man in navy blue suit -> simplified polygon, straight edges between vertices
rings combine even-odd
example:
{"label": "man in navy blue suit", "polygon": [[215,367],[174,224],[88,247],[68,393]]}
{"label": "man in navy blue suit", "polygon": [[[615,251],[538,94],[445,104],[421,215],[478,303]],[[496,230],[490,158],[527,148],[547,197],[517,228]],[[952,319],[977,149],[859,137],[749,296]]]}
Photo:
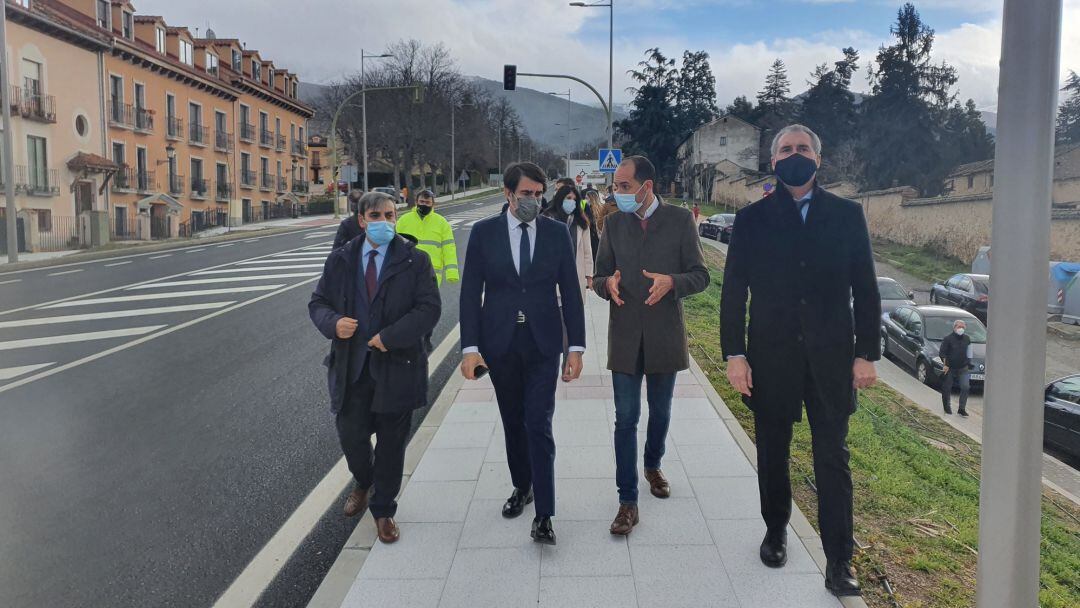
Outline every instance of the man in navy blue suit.
{"label": "man in navy blue suit", "polygon": [[[465,259],[460,298],[460,318],[463,353],[462,373],[466,379],[475,380],[477,372],[489,366],[504,428],[508,465],[515,490],[502,509],[503,517],[518,517],[535,498],[535,515],[530,536],[538,543],[556,544],[551,519],[554,514],[554,469],[555,447],[552,423],[565,324],[570,350],[561,376],[565,383],[580,377],[585,341],[584,311],[569,232],[564,224],[538,215],[547,180],[542,168],[532,163],[510,164],[504,174],[504,191],[508,204],[501,215],[476,223],[471,233]],[[562,295],[563,309],[559,307],[558,294]]]}

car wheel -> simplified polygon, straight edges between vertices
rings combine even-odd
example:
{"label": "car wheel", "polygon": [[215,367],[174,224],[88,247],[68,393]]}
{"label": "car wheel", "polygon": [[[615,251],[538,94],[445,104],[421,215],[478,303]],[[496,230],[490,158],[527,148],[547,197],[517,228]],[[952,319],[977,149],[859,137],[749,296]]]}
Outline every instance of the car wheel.
{"label": "car wheel", "polygon": [[929,386],[932,385],[932,376],[928,365],[925,360],[920,359],[917,363],[916,370],[916,376],[919,381]]}
{"label": "car wheel", "polygon": [[930,304],[935,305],[937,304],[937,299],[936,295],[934,291],[931,291],[930,295],[929,296],[929,300]]}
{"label": "car wheel", "polygon": [[881,338],[880,337],[881,353],[882,357],[887,355],[887,342],[888,344],[887,334],[882,333]]}

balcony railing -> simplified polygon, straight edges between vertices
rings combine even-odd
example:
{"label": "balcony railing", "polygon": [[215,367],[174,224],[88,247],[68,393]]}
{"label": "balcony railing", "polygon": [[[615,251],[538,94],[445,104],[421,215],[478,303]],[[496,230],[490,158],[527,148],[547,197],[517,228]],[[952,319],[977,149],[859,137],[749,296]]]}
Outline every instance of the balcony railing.
{"label": "balcony railing", "polygon": [[309,192],[310,182],[306,180],[295,179],[295,177],[292,182],[292,193],[305,193]]}
{"label": "balcony railing", "polygon": [[191,193],[191,197],[197,199],[205,199],[208,191],[209,191],[209,185],[208,180],[194,176],[190,181]]}
{"label": "balcony railing", "polygon": [[136,173],[136,187],[138,192],[147,194],[155,192],[158,188],[156,180],[156,175],[155,171],[142,171]]}
{"label": "balcony railing", "polygon": [[189,124],[189,142],[194,145],[206,146],[209,138],[209,127],[206,127],[199,124]]}
{"label": "balcony railing", "polygon": [[233,135],[234,134],[222,131],[215,131],[215,149],[222,152],[230,152],[234,149],[233,139]]}
{"label": "balcony railing", "polygon": [[287,141],[285,136],[280,134],[276,134],[276,152],[284,152],[286,149],[286,145]]}
{"label": "balcony railing", "polygon": [[257,175],[255,171],[245,169],[241,169],[240,173],[241,185],[244,187],[251,188],[255,186]]}
{"label": "balcony railing", "polygon": [[36,94],[33,90],[16,86],[11,86],[12,93],[11,100],[13,110],[23,117],[28,119],[46,123],[56,123],[55,98],[51,95]]}
{"label": "balcony railing", "polygon": [[255,138],[255,126],[251,124],[242,123],[240,126],[240,140],[250,143],[254,142]]}
{"label": "balcony railing", "polygon": [[260,140],[259,142],[261,147],[270,148],[274,146],[275,141],[274,135],[271,131],[267,130],[260,130]]}
{"label": "balcony railing", "polygon": [[287,177],[283,176],[278,176],[277,180],[277,184],[276,191],[279,193],[284,193],[288,191],[288,181]]}
{"label": "balcony railing", "polygon": [[121,192],[134,191],[134,182],[135,170],[131,167],[121,167],[116,173],[112,180],[112,187],[113,191]]}
{"label": "balcony railing", "polygon": [[153,131],[153,116],[148,109],[137,107],[133,107],[134,125],[134,129],[139,132],[149,133]]}
{"label": "balcony railing", "polygon": [[184,182],[185,184],[184,176],[176,174],[171,174],[169,177],[169,193],[174,196],[178,196],[184,194]]}
{"label": "balcony railing", "polygon": [[260,182],[260,189],[262,190],[269,191],[273,189],[275,185],[276,181],[276,176],[270,173],[262,172]]}
{"label": "balcony railing", "polygon": [[306,146],[303,141],[294,139],[292,142],[291,154],[297,156],[306,156]]}
{"label": "balcony railing", "polygon": [[109,120],[111,125],[126,128],[134,128],[134,110],[133,106],[123,103],[115,99],[111,99],[109,105]]}
{"label": "balcony railing", "polygon": [[232,197],[233,190],[231,184],[219,180],[215,187],[216,200],[225,202],[229,201]]}
{"label": "balcony railing", "polygon": [[16,178],[15,187],[17,192],[21,192],[33,196],[55,196],[60,193],[58,170],[41,167],[16,166]]}
{"label": "balcony railing", "polygon": [[168,139],[179,140],[183,139],[183,119],[173,116],[169,116],[167,119],[167,130],[166,135]]}

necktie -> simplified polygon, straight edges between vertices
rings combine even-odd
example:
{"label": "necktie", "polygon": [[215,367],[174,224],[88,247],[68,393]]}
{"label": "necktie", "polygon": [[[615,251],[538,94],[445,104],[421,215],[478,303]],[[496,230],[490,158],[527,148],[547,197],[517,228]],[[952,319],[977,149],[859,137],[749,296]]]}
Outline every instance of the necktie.
{"label": "necktie", "polygon": [[801,221],[804,223],[806,222],[806,210],[811,200],[807,199],[800,201],[797,203]]}
{"label": "necktie", "polygon": [[373,301],[378,288],[378,275],[376,265],[376,261],[377,251],[371,251],[369,254],[369,260],[366,268],[365,277],[366,286],[369,302]]}
{"label": "necktie", "polygon": [[519,251],[519,276],[524,277],[528,270],[530,263],[530,254],[531,250],[529,232],[528,234],[529,224],[522,222],[519,226],[522,232]]}

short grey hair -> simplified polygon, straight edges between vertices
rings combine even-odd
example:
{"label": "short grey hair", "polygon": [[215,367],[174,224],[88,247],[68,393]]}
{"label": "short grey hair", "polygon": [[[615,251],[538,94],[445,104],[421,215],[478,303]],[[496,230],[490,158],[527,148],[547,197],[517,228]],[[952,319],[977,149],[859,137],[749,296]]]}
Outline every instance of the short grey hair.
{"label": "short grey hair", "polygon": [[396,209],[396,199],[386,193],[373,191],[365,194],[359,199],[357,206],[357,212],[362,217],[366,215],[367,211],[382,207],[385,202]]}
{"label": "short grey hair", "polygon": [[810,136],[814,152],[820,156],[822,149],[822,145],[819,136],[806,126],[799,124],[793,124],[783,128],[774,136],[771,146],[771,153],[772,157],[776,157],[779,147],[779,143],[782,137],[788,133],[799,132],[804,133]]}

